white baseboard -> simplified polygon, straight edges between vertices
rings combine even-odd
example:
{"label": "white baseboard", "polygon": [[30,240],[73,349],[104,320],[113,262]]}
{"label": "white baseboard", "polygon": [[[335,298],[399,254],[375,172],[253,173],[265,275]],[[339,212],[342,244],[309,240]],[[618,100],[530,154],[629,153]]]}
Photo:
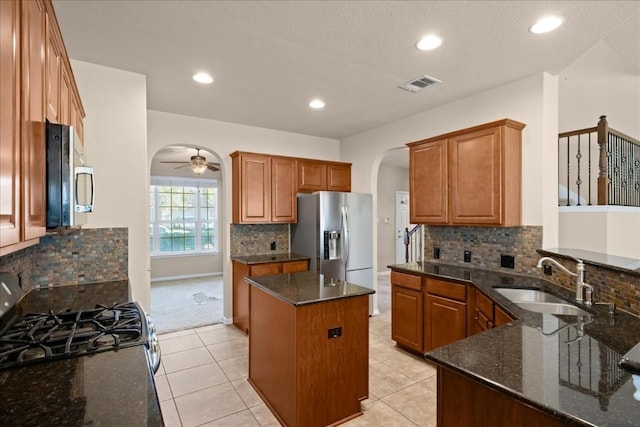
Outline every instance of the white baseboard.
{"label": "white baseboard", "polygon": [[378,272],[377,275],[378,276],[386,276],[390,275],[391,270],[387,270],[387,271]]}
{"label": "white baseboard", "polygon": [[222,272],[215,272],[213,273],[206,273],[187,275],[177,276],[173,276],[154,278],[150,279],[151,283],[161,281],[179,280],[199,278],[207,277],[220,276],[222,275]]}
{"label": "white baseboard", "polygon": [[233,320],[232,318],[228,318],[224,316],[222,316],[222,323],[226,325],[231,325],[233,324]]}

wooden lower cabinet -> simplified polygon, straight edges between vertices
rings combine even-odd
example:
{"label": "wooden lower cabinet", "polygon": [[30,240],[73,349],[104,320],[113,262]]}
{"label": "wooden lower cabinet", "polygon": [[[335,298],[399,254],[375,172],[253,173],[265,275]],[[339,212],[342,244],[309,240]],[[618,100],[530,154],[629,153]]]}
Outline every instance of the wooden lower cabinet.
{"label": "wooden lower cabinet", "polygon": [[392,338],[398,345],[420,352],[423,348],[423,300],[422,292],[405,288],[392,284]]}
{"label": "wooden lower cabinet", "polygon": [[568,425],[549,414],[510,397],[503,393],[482,384],[470,378],[439,366],[437,370],[437,423],[438,427],[485,427],[508,426],[531,427],[558,427]]}
{"label": "wooden lower cabinet", "polygon": [[424,350],[427,351],[449,344],[467,337],[467,319],[466,312],[467,308],[466,303],[434,295],[428,294],[424,296],[425,307],[424,330]]}
{"label": "wooden lower cabinet", "polygon": [[249,285],[245,280],[246,277],[251,277],[285,273],[308,271],[309,267],[309,260],[301,260],[252,264],[248,264],[232,260],[233,272],[233,323],[239,330],[245,334],[249,334],[250,306]]}
{"label": "wooden lower cabinet", "polygon": [[400,347],[417,352],[426,352],[512,321],[516,319],[497,305],[474,286],[457,282],[395,271],[391,271],[392,338]]}
{"label": "wooden lower cabinet", "polygon": [[[368,321],[369,297],[366,295],[328,300],[320,302],[295,306],[255,286],[250,285],[251,303],[251,332],[249,336],[249,375],[248,380],[281,424],[285,426],[316,427],[340,424],[361,414],[360,401],[368,397]],[[338,326],[342,327],[342,334],[338,337],[328,337],[327,330]]]}

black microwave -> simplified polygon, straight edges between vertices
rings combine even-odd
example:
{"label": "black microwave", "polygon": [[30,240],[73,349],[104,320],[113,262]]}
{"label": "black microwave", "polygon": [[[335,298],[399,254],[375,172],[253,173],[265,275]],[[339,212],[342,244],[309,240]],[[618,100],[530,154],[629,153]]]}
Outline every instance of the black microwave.
{"label": "black microwave", "polygon": [[86,215],[93,211],[95,193],[94,188],[94,175],[93,168],[86,165],[83,147],[73,127],[64,125],[47,122],[46,127],[46,161],[47,189],[46,193],[47,207],[46,223],[48,228],[69,227],[86,224]]}

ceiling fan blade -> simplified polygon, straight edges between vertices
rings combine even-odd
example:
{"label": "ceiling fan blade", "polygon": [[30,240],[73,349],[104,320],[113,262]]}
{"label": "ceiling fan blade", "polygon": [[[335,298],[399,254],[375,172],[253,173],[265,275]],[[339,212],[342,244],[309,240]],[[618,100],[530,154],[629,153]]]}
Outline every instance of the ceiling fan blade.
{"label": "ceiling fan blade", "polygon": [[219,164],[215,163],[209,163],[208,161],[207,166],[207,168],[210,170],[215,172],[220,170],[219,168]]}
{"label": "ceiling fan blade", "polygon": [[188,164],[183,164],[185,165],[175,167],[174,169],[178,169],[183,168],[191,165],[189,164],[191,163],[186,163]]}
{"label": "ceiling fan blade", "polygon": [[160,161],[160,163],[167,163],[167,164],[171,163],[176,164],[176,163],[183,164],[190,164],[190,162],[178,161]]}

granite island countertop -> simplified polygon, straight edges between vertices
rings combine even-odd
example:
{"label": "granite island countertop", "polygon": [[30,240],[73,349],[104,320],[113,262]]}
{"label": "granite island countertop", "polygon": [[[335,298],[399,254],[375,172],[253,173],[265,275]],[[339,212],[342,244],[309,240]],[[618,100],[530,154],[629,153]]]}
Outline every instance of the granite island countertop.
{"label": "granite island countertop", "polygon": [[238,262],[249,265],[276,262],[283,262],[303,260],[309,260],[310,257],[294,253],[275,253],[273,254],[245,255],[232,256],[231,259]]}
{"label": "granite island countertop", "polygon": [[[164,426],[152,373],[149,367],[143,344],[117,350],[5,369],[0,370],[0,425],[23,426],[57,425],[74,426],[112,426],[116,425],[145,426]],[[131,301],[128,280],[35,289],[26,294],[0,321],[0,331],[24,313],[94,307],[97,303],[106,305]]]}
{"label": "granite island countertop", "polygon": [[[576,304],[572,293],[540,278],[429,262],[389,265],[392,270],[471,283],[519,319],[508,324],[431,351],[424,355],[427,360],[467,376],[523,402],[548,412],[572,425],[621,426],[637,426],[640,415],[640,402],[633,399],[634,388],[631,375],[617,365],[623,355],[640,342],[640,319],[616,309],[615,315],[609,315],[607,306],[597,305],[590,307]],[[525,310],[501,295],[493,288],[501,286],[541,289],[565,298],[589,312],[590,316],[580,319],[576,316],[563,316],[537,313]]]}
{"label": "granite island countertop", "polygon": [[322,274],[308,271],[309,272],[303,272],[252,277],[244,279],[249,283],[290,304],[297,306],[325,301],[371,294],[376,292],[372,289],[364,287],[343,281],[331,279]]}

